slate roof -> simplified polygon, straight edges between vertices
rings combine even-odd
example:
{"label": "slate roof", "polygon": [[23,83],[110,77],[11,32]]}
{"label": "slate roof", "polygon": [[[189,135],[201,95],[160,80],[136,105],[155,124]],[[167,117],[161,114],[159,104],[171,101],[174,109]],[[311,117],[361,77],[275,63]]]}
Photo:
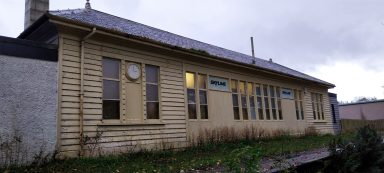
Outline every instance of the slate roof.
{"label": "slate roof", "polygon": [[[207,53],[212,56],[226,60],[230,60],[241,63],[254,66],[258,68],[267,70],[311,81],[332,87],[334,87],[334,84],[329,83],[281,65],[279,64],[237,52],[233,51],[209,44],[198,41],[175,34],[155,28],[129,20],[112,15],[92,9],[71,9],[67,10],[49,11],[46,15],[57,17],[76,22],[79,22],[88,25],[127,34],[136,37],[147,39],[170,46],[179,47],[190,50],[195,50]],[[256,61],[254,65],[252,59]]]}

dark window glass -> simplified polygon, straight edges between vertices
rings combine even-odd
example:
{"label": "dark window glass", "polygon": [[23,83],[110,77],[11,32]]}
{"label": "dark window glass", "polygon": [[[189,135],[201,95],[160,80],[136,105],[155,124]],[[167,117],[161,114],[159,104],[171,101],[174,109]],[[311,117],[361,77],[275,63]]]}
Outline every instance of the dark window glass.
{"label": "dark window glass", "polygon": [[332,114],[333,123],[336,123],[336,116],[334,104],[331,104],[331,108]]}
{"label": "dark window glass", "polygon": [[109,100],[113,99],[114,100],[118,100],[120,98],[119,91],[119,81],[107,80],[103,80],[103,99],[105,100]]}
{"label": "dark window glass", "polygon": [[196,89],[187,89],[188,101],[189,104],[195,104],[196,103],[195,99],[196,101],[195,90]]}
{"label": "dark window glass", "polygon": [[157,102],[147,102],[146,109],[147,107],[147,118],[150,119],[159,119],[159,103]]}
{"label": "dark window glass", "polygon": [[270,86],[270,95],[271,97],[275,97],[275,93],[274,88],[273,86]]}
{"label": "dark window glass", "polygon": [[159,69],[158,71],[159,68],[156,66],[149,65],[145,65],[146,77],[146,82],[149,83],[156,83],[157,85],[158,81],[158,75],[159,71],[158,73]]}
{"label": "dark window glass", "polygon": [[102,62],[103,78],[106,78],[119,79],[119,73],[120,67],[119,69],[120,64],[120,60],[117,60],[108,58],[104,58],[103,57]]}
{"label": "dark window glass", "polygon": [[248,120],[248,111],[247,110],[249,109],[245,108],[242,108],[243,118],[244,120]]}
{"label": "dark window glass", "polygon": [[189,119],[197,119],[196,108],[196,104],[188,104],[188,109]]}
{"label": "dark window glass", "polygon": [[251,113],[251,119],[254,120],[256,119],[256,112],[254,106],[253,109],[252,107],[250,111]]}
{"label": "dark window glass", "polygon": [[236,94],[232,94],[233,107],[234,106],[236,106],[234,107],[239,106],[238,101],[238,95]]}
{"label": "dark window glass", "polygon": [[243,108],[247,108],[247,103],[246,96],[245,95],[241,95],[241,100],[242,106]]}
{"label": "dark window glass", "polygon": [[301,117],[304,121],[304,114],[302,101],[300,101],[300,107]]}
{"label": "dark window glass", "polygon": [[256,86],[256,94],[257,96],[261,96],[261,90],[259,86]]}
{"label": "dark window glass", "polygon": [[279,115],[279,119],[282,120],[283,118],[282,111],[280,98],[278,101],[278,109]]}
{"label": "dark window glass", "polygon": [[234,118],[235,120],[239,120],[240,118],[239,111],[239,107],[233,107],[234,114]]}
{"label": "dark window glass", "polygon": [[276,108],[275,98],[271,98],[271,108],[274,109]]}
{"label": "dark window glass", "polygon": [[264,119],[263,109],[259,108],[261,109],[258,109],[259,118],[262,120]]}
{"label": "dark window glass", "polygon": [[102,61],[103,86],[103,95],[102,100],[103,98],[102,105],[103,119],[119,119],[120,117],[120,92],[119,94],[120,86],[120,79],[119,75],[120,67],[120,60],[118,60],[107,58],[103,58]]}
{"label": "dark window glass", "polygon": [[250,96],[249,99],[250,103],[250,107],[255,107],[254,96]]}
{"label": "dark window glass", "polygon": [[207,102],[206,91],[202,90],[200,90],[199,93],[200,100],[200,104],[205,104],[203,105],[207,104]]}
{"label": "dark window glass", "polygon": [[146,86],[147,93],[146,91],[147,95],[147,101],[158,101],[158,85],[148,84]]}
{"label": "dark window glass", "polygon": [[119,107],[120,101],[112,100],[103,100],[103,119],[119,119],[120,117],[120,109]]}
{"label": "dark window glass", "polygon": [[263,88],[264,96],[268,96],[268,90],[267,85],[263,85]]}
{"label": "dark window glass", "polygon": [[269,120],[270,120],[270,109],[266,109],[266,119]]}
{"label": "dark window glass", "polygon": [[146,101],[147,115],[147,119],[159,119],[159,112],[160,114],[159,107],[159,84],[158,86],[159,80],[158,82],[159,76],[159,67],[150,65],[145,65],[146,85]]}
{"label": "dark window glass", "polygon": [[200,107],[201,119],[208,119],[208,106],[206,105],[200,105]]}
{"label": "dark window glass", "polygon": [[277,114],[276,109],[272,109],[272,115],[274,120],[278,119],[277,118]]}

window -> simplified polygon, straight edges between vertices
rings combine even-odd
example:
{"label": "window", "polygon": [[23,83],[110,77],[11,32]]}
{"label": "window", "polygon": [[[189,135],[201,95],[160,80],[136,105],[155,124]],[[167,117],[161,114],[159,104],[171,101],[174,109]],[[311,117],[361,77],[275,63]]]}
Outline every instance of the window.
{"label": "window", "polygon": [[120,74],[120,60],[113,59],[109,58],[103,58],[102,61],[103,86],[103,99],[102,103],[103,113],[103,119],[120,119]]}
{"label": "window", "polygon": [[266,115],[266,119],[269,120],[271,119],[270,114],[269,100],[268,87],[267,85],[263,85],[263,91],[265,111]]}
{"label": "window", "polygon": [[274,120],[277,120],[277,116],[276,101],[277,101],[275,93],[275,87],[273,86],[269,86],[270,96],[271,106],[272,116]]}
{"label": "window", "polygon": [[[196,73],[190,72],[186,72],[186,84],[187,88],[188,106],[188,115],[189,119],[197,119],[198,117],[197,116],[199,112],[200,118],[201,119],[208,119],[208,109],[207,88],[207,75],[203,74],[200,74],[196,75]],[[196,77],[197,75],[197,79],[196,81]]]}
{"label": "window", "polygon": [[145,65],[146,86],[146,111],[147,119],[159,119],[159,67],[157,66],[149,65]]}
{"label": "window", "polygon": [[334,104],[331,104],[331,108],[332,114],[333,123],[336,124],[337,123],[336,118],[335,108]]}
{"label": "window", "polygon": [[239,106],[238,93],[238,84],[236,80],[231,80],[231,84],[232,98],[233,105],[234,119],[236,120],[240,120]]}
{"label": "window", "polygon": [[256,120],[256,115],[255,100],[256,96],[255,98],[255,91],[253,85],[254,87],[253,83],[248,83],[247,87],[248,91],[248,96],[250,108],[251,119],[254,120]]}
{"label": "window", "polygon": [[199,90],[199,95],[200,111],[200,115],[201,119],[208,119],[208,112],[207,95],[207,76],[203,74],[199,74],[198,76]]}
{"label": "window", "polygon": [[280,87],[276,87],[277,101],[277,106],[279,118],[281,121],[283,118],[282,111],[281,100],[280,91],[281,93]]}
{"label": "window", "polygon": [[260,85],[256,84],[258,85],[255,85],[256,90],[257,102],[257,107],[258,113],[260,120],[263,120],[264,118],[263,108],[262,99],[262,94]]}
{"label": "window", "polygon": [[240,81],[239,85],[240,93],[241,104],[242,110],[243,120],[248,120],[248,109],[247,98],[247,94],[246,83],[244,81]]}
{"label": "window", "polygon": [[294,93],[295,107],[297,120],[304,120],[303,102],[302,93],[302,91],[300,90],[294,90]]}
{"label": "window", "polygon": [[196,101],[196,97],[195,90],[196,89],[195,84],[195,74],[193,73],[187,72],[186,75],[186,83],[187,89],[188,107],[188,115],[189,119],[197,119]]}
{"label": "window", "polygon": [[324,120],[323,102],[323,95],[321,94],[315,93],[311,93],[311,97],[313,113],[313,118],[318,120]]}

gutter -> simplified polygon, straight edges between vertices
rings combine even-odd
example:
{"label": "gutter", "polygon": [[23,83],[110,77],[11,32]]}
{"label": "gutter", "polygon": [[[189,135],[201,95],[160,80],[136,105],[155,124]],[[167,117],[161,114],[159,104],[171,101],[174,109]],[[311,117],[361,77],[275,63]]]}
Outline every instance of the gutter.
{"label": "gutter", "polygon": [[93,28],[91,32],[86,35],[86,36],[82,38],[80,45],[81,54],[80,67],[80,111],[79,116],[80,124],[79,122],[80,130],[80,154],[79,152],[80,157],[84,155],[84,153],[83,149],[85,141],[84,140],[84,134],[83,130],[84,122],[84,82],[84,60],[85,56],[84,49],[85,41],[89,38],[96,33],[96,28]]}

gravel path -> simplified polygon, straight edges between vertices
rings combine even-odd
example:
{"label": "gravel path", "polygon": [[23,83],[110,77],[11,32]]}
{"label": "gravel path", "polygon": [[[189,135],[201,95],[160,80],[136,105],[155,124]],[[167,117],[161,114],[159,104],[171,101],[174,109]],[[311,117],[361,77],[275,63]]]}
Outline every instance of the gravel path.
{"label": "gravel path", "polygon": [[262,159],[261,164],[261,172],[266,173],[270,173],[289,168],[295,166],[295,167],[304,164],[308,163],[328,157],[330,155],[329,151],[325,148],[321,148],[323,149],[319,149],[301,152],[290,155],[286,155],[285,157],[281,156],[277,156],[272,158],[266,158]]}

